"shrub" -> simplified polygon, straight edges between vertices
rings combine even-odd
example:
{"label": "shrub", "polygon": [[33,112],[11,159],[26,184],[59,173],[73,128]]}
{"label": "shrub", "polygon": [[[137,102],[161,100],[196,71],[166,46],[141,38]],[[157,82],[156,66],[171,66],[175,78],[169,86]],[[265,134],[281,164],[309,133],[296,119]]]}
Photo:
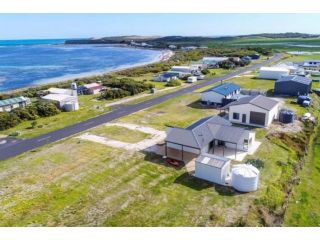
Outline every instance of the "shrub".
{"label": "shrub", "polygon": [[59,113],[60,111],[53,103],[49,102],[38,101],[35,105],[36,110],[38,114],[38,116],[44,117],[53,116]]}
{"label": "shrub", "polygon": [[15,126],[19,124],[21,121],[17,115],[13,113],[1,112],[0,115],[0,130],[4,130]]}
{"label": "shrub", "polygon": [[209,73],[210,71],[208,69],[204,69],[200,72],[205,75]]}
{"label": "shrub", "polygon": [[177,79],[172,79],[174,80],[169,80],[171,81],[167,82],[165,86],[170,87],[176,86],[180,86],[181,85],[181,81]]}

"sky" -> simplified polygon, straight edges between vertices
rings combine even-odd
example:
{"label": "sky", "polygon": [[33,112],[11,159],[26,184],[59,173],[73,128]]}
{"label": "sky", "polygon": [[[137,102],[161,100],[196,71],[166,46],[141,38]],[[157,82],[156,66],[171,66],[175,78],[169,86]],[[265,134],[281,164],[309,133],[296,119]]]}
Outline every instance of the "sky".
{"label": "sky", "polygon": [[241,35],[259,33],[269,33],[292,32],[310,33],[319,34],[320,30],[317,26],[320,21],[320,14],[230,14],[213,14],[0,14],[0,40],[21,39],[58,38],[81,38],[110,36],[133,35],[143,35],[148,36],[152,35],[163,36],[173,35],[192,36],[210,36]]}

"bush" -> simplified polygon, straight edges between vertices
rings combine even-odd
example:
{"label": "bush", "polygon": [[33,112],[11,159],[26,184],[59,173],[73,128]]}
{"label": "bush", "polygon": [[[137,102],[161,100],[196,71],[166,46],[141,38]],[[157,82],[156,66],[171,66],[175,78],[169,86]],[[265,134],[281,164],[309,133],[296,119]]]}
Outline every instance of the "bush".
{"label": "bush", "polygon": [[54,104],[50,102],[46,102],[40,101],[35,104],[35,106],[38,116],[43,117],[53,116],[59,113],[60,111]]}
{"label": "bush", "polygon": [[20,133],[16,131],[15,132],[9,133],[8,136],[13,137],[15,137],[19,136]]}
{"label": "bush", "polygon": [[1,112],[0,115],[0,130],[4,130],[15,126],[18,125],[21,121],[19,117],[15,114],[13,113]]}
{"label": "bush", "polygon": [[209,73],[210,71],[208,69],[204,69],[200,72],[205,75]]}
{"label": "bush", "polygon": [[100,98],[103,99],[114,99],[126,97],[131,95],[129,91],[127,91],[120,89],[108,89],[101,93],[101,94]]}
{"label": "bush", "polygon": [[167,82],[165,86],[170,87],[177,86],[181,86],[181,81],[177,79],[172,79],[174,80],[169,80],[171,81]]}

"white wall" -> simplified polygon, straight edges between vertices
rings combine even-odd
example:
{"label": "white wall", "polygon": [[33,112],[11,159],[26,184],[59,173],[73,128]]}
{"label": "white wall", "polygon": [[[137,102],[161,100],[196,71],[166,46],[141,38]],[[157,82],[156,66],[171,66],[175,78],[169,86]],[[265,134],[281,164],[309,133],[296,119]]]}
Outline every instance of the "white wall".
{"label": "white wall", "polygon": [[277,104],[270,112],[269,110],[268,117],[268,126],[274,121],[272,120],[278,119],[279,109],[279,104]]}
{"label": "white wall", "polygon": [[[266,110],[258,107],[251,104],[241,104],[243,105],[238,105],[230,106],[229,109],[229,121],[230,121],[234,123],[238,123],[242,124],[251,125],[250,122],[250,111],[265,113],[266,115],[265,122],[268,124],[264,126],[266,127],[273,121],[272,117],[270,120],[269,117],[269,111]],[[239,113],[240,115],[239,120],[233,119],[233,113]],[[242,114],[246,114],[246,123],[242,123]],[[278,109],[278,107],[274,109],[273,109],[271,115],[270,113],[270,117],[274,116],[276,109]]]}
{"label": "white wall", "polygon": [[230,170],[230,161],[226,164],[225,165],[222,169],[216,168],[212,166],[201,163],[196,161],[195,166],[195,176],[202,179],[219,184],[224,185],[225,183],[225,179],[228,174],[228,173]]}

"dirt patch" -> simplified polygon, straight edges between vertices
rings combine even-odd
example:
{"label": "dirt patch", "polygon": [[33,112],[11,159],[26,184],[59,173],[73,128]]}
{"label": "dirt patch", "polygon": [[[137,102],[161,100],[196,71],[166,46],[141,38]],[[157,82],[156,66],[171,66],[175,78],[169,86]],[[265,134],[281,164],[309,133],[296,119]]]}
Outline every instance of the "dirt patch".
{"label": "dirt patch", "polygon": [[301,131],[302,131],[302,124],[300,121],[296,120],[294,122],[289,124],[285,124],[278,122],[273,122],[268,129],[268,133],[270,134],[281,133],[297,133]]}

